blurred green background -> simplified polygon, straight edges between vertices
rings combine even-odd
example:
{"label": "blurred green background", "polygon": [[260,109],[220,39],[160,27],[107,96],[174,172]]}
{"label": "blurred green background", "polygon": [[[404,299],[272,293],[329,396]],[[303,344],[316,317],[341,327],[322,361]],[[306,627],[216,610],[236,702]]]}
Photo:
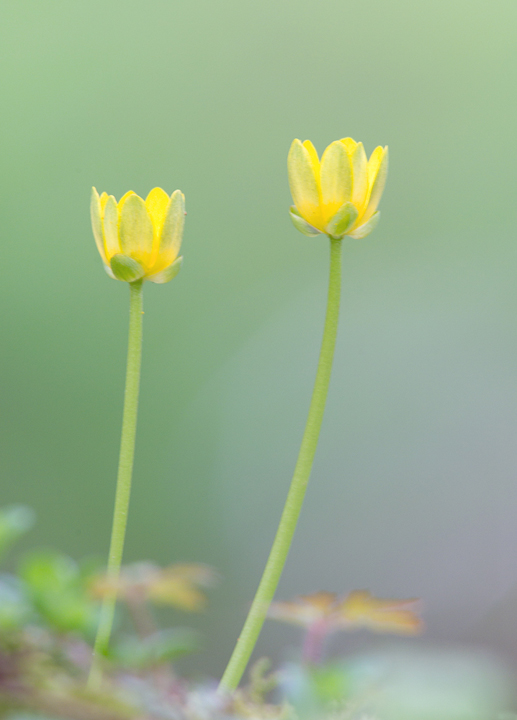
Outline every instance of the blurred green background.
{"label": "blurred green background", "polygon": [[[330,399],[307,500],[278,598],[320,590],[370,589],[376,596],[423,597],[429,639],[482,645],[517,658],[517,248],[515,236],[517,180],[515,39],[517,12],[515,0],[487,1],[341,0],[194,0],[179,2],[160,0],[16,0],[0,7],[1,172],[1,502],[25,502],[36,510],[39,522],[24,544],[58,548],[78,558],[107,553],[118,451],[126,347],[128,288],[104,275],[88,222],[91,185],[120,197],[129,188],[144,196],[153,186],[184,190],[188,209],[182,273],[169,286],[146,285],[142,396],[126,560],[201,561],[217,566],[223,578],[203,618],[173,617],[203,629],[206,646],[192,666],[218,675],[224,667],[263,567],[292,472],[311,391],[324,311],[328,253],[325,239],[300,236],[289,223],[286,155],[293,137],[310,138],[319,150],[346,134],[363,141],[369,154],[377,144],[390,145],[391,166],[379,228],[366,241],[345,241],[343,309]],[[281,659],[298,638],[296,630],[269,625],[256,650]],[[336,639],[334,649],[362,646],[373,641],[362,635]]]}

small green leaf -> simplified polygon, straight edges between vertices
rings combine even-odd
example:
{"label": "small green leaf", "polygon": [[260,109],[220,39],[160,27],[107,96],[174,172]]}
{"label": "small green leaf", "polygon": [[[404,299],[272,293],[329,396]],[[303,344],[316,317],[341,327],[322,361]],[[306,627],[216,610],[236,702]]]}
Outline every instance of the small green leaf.
{"label": "small green leaf", "polygon": [[163,663],[173,661],[198,649],[199,645],[199,637],[195,631],[185,628],[176,628],[156,632],[143,639],[132,636],[128,636],[118,643],[112,651],[113,657],[124,666],[141,669]]}
{"label": "small green leaf", "polygon": [[29,530],[34,525],[34,513],[30,508],[22,505],[14,505],[0,509],[0,555],[4,553],[15,541]]}
{"label": "small green leaf", "polygon": [[21,566],[19,574],[25,586],[27,596],[41,621],[60,632],[69,632],[78,631],[89,637],[93,633],[97,620],[97,604],[91,600],[87,592],[86,581],[77,564],[70,558],[62,554],[50,552],[36,552],[26,557]]}

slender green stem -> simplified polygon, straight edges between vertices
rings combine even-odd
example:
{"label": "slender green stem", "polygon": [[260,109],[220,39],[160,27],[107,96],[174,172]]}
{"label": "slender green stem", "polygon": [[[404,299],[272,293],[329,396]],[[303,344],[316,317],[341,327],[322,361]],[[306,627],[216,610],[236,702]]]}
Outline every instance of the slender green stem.
{"label": "slender green stem", "polygon": [[101,681],[100,659],[107,653],[113,621],[116,601],[116,588],[121,566],[126,528],[131,486],[135,444],[142,347],[143,280],[129,283],[130,293],[130,310],[129,333],[126,378],[121,441],[115,502],[108,566],[109,591],[104,598],[101,608],[99,624],[93,654],[93,658],[87,685],[94,689]]}
{"label": "slender green stem", "polygon": [[327,308],[321,349],[311,403],[298,457],[286,502],[266,566],[253,602],[242,630],[219,687],[219,692],[230,692],[236,689],[243,674],[257,640],[278,584],[290,547],[302,506],[316,450],[325,407],[332,367],[338,324],[341,277],[341,240],[330,238],[330,271]]}

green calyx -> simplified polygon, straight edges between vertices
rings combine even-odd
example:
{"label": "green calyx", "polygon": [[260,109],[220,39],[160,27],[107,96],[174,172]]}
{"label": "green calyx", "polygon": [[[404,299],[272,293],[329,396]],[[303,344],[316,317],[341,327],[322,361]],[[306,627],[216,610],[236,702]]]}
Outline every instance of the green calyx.
{"label": "green calyx", "polygon": [[111,269],[116,279],[127,282],[133,282],[142,278],[145,272],[144,268],[137,261],[130,257],[120,253],[116,253],[111,259],[110,263]]}
{"label": "green calyx", "polygon": [[304,220],[299,213],[295,206],[291,206],[290,211],[289,211],[291,220],[296,229],[302,233],[307,236],[313,237],[322,233]]}
{"label": "green calyx", "polygon": [[343,204],[327,225],[327,234],[335,238],[342,238],[352,226],[358,217],[358,213],[357,209],[353,203],[349,202]]}

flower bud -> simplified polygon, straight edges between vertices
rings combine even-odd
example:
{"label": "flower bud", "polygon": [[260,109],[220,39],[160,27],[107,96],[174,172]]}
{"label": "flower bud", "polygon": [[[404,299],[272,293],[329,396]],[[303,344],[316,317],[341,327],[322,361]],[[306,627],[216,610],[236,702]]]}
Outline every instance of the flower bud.
{"label": "flower bud", "polygon": [[183,259],[177,256],[181,245],[185,216],[184,197],[180,190],[176,190],[170,197],[160,188],[154,188],[144,200],[131,191],[125,194],[118,203],[113,196],[108,196],[104,191],[99,198],[96,188],[92,188],[91,215],[93,232],[106,272],[110,277],[127,282],[133,282],[142,279],[158,283],[169,282],[179,271]]}
{"label": "flower bud", "polygon": [[357,239],[365,237],[375,228],[380,216],[377,207],[385,185],[388,165],[388,148],[376,147],[368,161],[362,144],[347,138],[329,144],[320,160],[312,143],[307,140],[302,144],[297,138],[292,143],[288,158],[288,168],[289,182],[294,203],[289,212],[293,223],[298,230],[307,235],[326,234],[334,238],[349,236]]}

